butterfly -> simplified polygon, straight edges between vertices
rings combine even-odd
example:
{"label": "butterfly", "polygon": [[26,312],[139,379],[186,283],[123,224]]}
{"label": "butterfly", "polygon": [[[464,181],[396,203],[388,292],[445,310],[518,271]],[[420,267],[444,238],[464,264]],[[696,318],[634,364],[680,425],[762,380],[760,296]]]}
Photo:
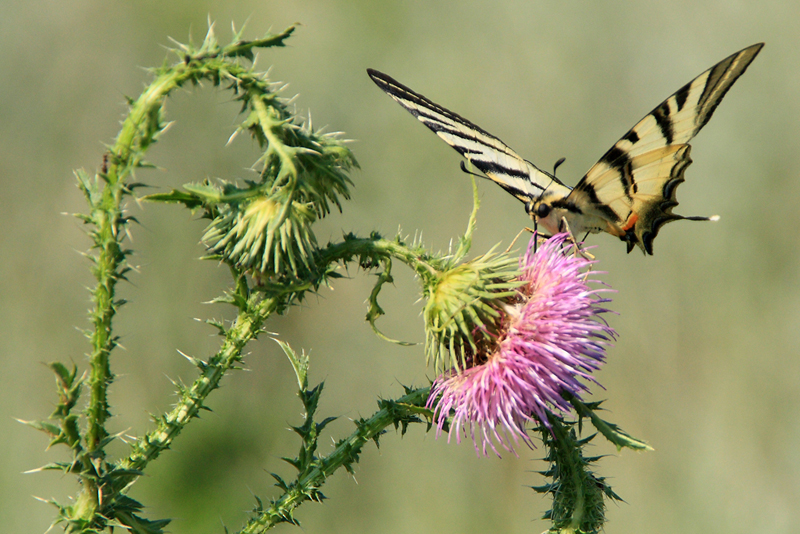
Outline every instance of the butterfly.
{"label": "butterfly", "polygon": [[671,212],[677,204],[676,189],[683,182],[686,169],[691,163],[689,142],[706,124],[731,86],[741,76],[763,47],[763,43],[758,43],[727,57],[689,82],[651,111],[607,151],[589,170],[574,188],[570,188],[550,173],[542,170],[520,156],[498,138],[466,119],[405,86],[389,76],[373,69],[367,69],[369,76],[379,87],[493,181],[525,204],[525,209],[534,222],[552,234],[568,229],[575,234],[606,232],[625,241],[628,253],[637,245],[646,254],[652,254],[652,244],[662,225],[675,220],[712,220],[708,217],[687,217]]}

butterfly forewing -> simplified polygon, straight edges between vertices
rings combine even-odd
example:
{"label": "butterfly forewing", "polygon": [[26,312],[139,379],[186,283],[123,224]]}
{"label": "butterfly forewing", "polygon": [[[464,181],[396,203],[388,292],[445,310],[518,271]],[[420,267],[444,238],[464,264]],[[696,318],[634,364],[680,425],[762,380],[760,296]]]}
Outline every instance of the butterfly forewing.
{"label": "butterfly forewing", "polygon": [[368,69],[368,73],[376,84],[402,106],[491,179],[516,197],[526,202],[539,196],[545,189],[562,188],[565,194],[570,190],[525,160],[499,139],[466,119],[419,94],[387,75],[373,69]]}

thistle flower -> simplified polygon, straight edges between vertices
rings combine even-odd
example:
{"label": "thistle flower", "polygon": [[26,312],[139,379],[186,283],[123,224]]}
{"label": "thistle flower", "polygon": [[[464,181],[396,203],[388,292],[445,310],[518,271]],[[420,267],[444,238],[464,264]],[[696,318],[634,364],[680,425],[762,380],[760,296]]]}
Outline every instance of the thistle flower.
{"label": "thistle flower", "polygon": [[427,407],[434,408],[434,421],[440,434],[452,411],[448,441],[454,432],[459,443],[462,429],[471,436],[478,452],[480,442],[485,456],[489,447],[498,455],[493,439],[513,453],[513,444],[520,440],[532,447],[524,426],[529,423],[549,425],[547,413],[552,410],[562,413],[569,411],[570,405],[562,394],[578,396],[589,388],[580,380],[596,382],[591,373],[599,368],[605,358],[605,347],[617,334],[598,316],[607,311],[599,305],[609,300],[597,297],[600,290],[588,287],[589,276],[596,273],[588,270],[592,262],[574,253],[574,246],[565,244],[566,234],[560,234],[550,239],[534,253],[531,248],[537,237],[531,239],[527,252],[520,260],[520,286],[515,297],[503,300],[493,342],[482,347],[473,355],[465,369],[453,369],[439,376],[432,387]]}

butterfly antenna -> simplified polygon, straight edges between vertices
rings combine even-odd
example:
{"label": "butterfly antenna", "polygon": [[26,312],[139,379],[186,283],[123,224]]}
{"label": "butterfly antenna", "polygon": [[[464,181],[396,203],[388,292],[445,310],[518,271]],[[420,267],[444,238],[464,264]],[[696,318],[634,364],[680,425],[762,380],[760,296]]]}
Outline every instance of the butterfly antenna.
{"label": "butterfly antenna", "polygon": [[566,157],[562,157],[556,161],[553,167],[553,175],[555,178],[557,168],[566,161]]}
{"label": "butterfly antenna", "polygon": [[538,197],[541,198],[553,182],[564,185],[556,176],[556,171],[558,167],[566,161],[566,157],[561,157],[554,163],[552,175],[544,171],[544,174],[548,174],[553,179],[551,183],[546,186],[542,191]]}
{"label": "butterfly antenna", "polygon": [[547,184],[547,186],[542,189],[538,196],[538,200],[542,200],[541,199],[547,191],[551,184],[555,182],[557,180],[554,180]]}

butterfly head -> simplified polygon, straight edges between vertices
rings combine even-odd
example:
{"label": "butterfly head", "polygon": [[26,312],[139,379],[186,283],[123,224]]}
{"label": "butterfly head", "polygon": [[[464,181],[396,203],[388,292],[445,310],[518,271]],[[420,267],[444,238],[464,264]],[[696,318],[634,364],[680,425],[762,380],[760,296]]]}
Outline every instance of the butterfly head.
{"label": "butterfly head", "polygon": [[554,195],[549,195],[546,193],[538,197],[530,200],[526,205],[526,209],[530,217],[548,233],[554,235],[565,230],[563,220],[568,214],[568,210],[553,204],[557,197]]}
{"label": "butterfly head", "polygon": [[530,217],[549,234],[554,235],[558,233],[569,231],[576,235],[586,233],[597,233],[603,231],[616,234],[607,220],[592,211],[584,209],[573,201],[568,193],[565,197],[560,191],[551,192],[547,191],[540,196],[529,200],[526,204],[526,209]]}

